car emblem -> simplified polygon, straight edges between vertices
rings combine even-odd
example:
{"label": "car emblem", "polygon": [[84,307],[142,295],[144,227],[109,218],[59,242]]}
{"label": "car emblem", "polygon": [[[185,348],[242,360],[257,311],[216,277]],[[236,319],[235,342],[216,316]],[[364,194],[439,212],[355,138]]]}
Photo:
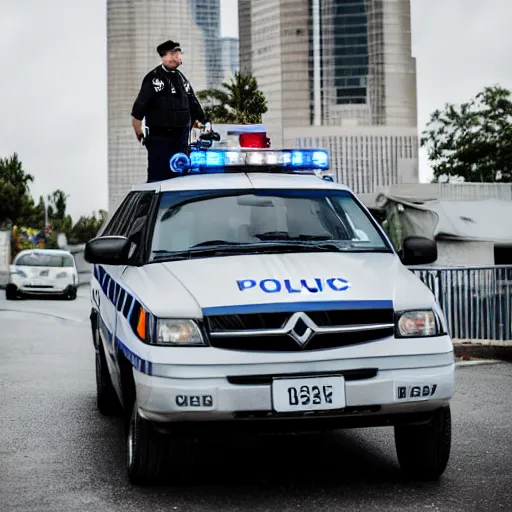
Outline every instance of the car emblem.
{"label": "car emblem", "polygon": [[301,348],[304,348],[317,332],[317,326],[305,312],[297,312],[291,316],[284,326],[287,335],[293,338]]}

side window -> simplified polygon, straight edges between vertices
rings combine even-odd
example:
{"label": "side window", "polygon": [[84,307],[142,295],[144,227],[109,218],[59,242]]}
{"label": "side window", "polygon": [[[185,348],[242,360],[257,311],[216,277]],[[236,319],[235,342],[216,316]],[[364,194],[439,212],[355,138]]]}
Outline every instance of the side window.
{"label": "side window", "polygon": [[129,213],[123,217],[123,220],[120,226],[120,234],[129,238],[132,243],[132,248],[131,255],[134,256],[142,243],[147,219],[150,213],[152,203],[155,197],[155,193],[153,191],[149,192],[140,192],[135,199],[130,205]]}
{"label": "side window", "polygon": [[133,237],[140,233],[143,228],[151,207],[152,201],[155,196],[155,192],[140,192],[130,206],[129,211],[123,217],[122,223],[120,225],[119,234],[127,237],[133,239]]}
{"label": "side window", "polygon": [[135,200],[138,193],[134,192],[130,192],[122,202],[118,208],[114,213],[112,217],[106,226],[104,230],[99,233],[98,236],[106,236],[121,235],[121,225],[124,219],[130,210],[130,206]]}

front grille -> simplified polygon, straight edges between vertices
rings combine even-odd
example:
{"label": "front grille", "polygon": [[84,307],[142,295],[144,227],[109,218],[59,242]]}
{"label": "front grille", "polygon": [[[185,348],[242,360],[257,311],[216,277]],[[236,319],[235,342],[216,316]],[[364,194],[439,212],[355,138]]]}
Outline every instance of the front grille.
{"label": "front grille", "polygon": [[210,342],[212,347],[231,350],[260,351],[278,351],[285,352],[308,351],[337,348],[367,342],[376,341],[393,335],[394,331],[392,327],[378,330],[339,334],[318,334],[303,348],[292,338],[287,335],[272,336],[236,337],[219,337],[211,338]]}
{"label": "front grille", "polygon": [[[278,312],[280,313],[246,314],[239,314],[211,316],[207,318],[208,328],[213,332],[220,331],[243,330],[270,329],[279,329],[289,319],[292,313],[288,312]],[[310,311],[306,313],[318,326],[323,327],[351,325],[358,324],[358,325],[388,323],[393,323],[394,319],[394,314],[393,309],[384,309],[350,310]]]}
{"label": "front grille", "polygon": [[[213,347],[230,350],[253,351],[270,351],[289,352],[323,350],[370,342],[393,336],[394,332],[394,312],[392,308],[381,309],[313,311],[306,312],[307,317],[319,328],[344,329],[355,327],[347,332],[317,332],[308,339],[304,344],[300,343],[287,332],[263,332],[282,330],[294,313],[290,312],[241,314],[210,316],[206,318],[206,325],[210,335],[210,342]],[[298,319],[294,325],[294,333],[299,337],[304,335],[308,328],[302,319]],[[376,328],[370,328],[378,325],[382,327]]]}

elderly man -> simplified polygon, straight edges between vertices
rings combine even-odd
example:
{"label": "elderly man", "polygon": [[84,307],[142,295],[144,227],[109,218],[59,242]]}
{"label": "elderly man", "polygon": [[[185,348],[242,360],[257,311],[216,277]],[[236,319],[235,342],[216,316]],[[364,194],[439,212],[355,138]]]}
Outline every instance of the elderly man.
{"label": "elderly man", "polygon": [[147,74],[142,81],[141,88],[132,108],[132,123],[137,139],[141,142],[144,138],[142,127],[142,122],[144,118],[148,132],[144,142],[148,152],[148,182],[160,181],[174,177],[174,173],[170,170],[170,159],[175,153],[182,152],[188,153],[188,144],[191,127],[198,121],[202,123],[206,121],[204,112],[189,82],[178,68],[182,63],[182,51],[179,43],[170,40],[158,45],[157,50],[162,60],[161,64]]}

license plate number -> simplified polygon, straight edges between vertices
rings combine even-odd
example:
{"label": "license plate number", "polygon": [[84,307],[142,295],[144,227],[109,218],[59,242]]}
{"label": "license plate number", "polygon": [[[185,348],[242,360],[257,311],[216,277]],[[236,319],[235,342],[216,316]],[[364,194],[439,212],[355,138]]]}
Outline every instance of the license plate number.
{"label": "license plate number", "polygon": [[337,376],[335,377],[326,377],[295,379],[274,379],[272,387],[272,395],[274,408],[276,412],[311,411],[320,410],[342,409],[346,406],[345,389],[345,382],[343,377]]}

